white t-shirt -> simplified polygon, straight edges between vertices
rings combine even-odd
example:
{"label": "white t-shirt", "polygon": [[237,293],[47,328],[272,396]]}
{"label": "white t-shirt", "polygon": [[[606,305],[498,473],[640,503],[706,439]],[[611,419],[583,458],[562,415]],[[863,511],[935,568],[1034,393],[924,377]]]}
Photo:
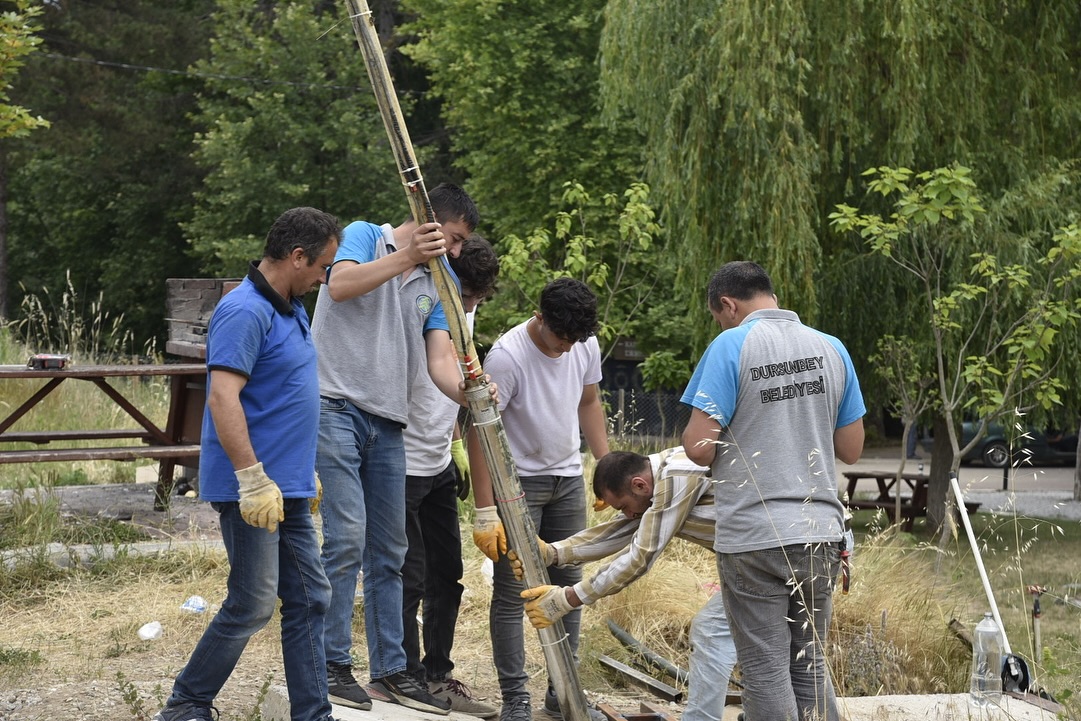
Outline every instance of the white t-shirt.
{"label": "white t-shirt", "polygon": [[591,337],[584,343],[575,343],[571,350],[556,358],[545,355],[530,338],[526,321],[505,333],[492,347],[485,359],[484,370],[499,387],[499,409],[519,476],[553,475],[574,476],[582,474],[580,429],[578,411],[584,388],[601,381],[601,358],[597,338]]}

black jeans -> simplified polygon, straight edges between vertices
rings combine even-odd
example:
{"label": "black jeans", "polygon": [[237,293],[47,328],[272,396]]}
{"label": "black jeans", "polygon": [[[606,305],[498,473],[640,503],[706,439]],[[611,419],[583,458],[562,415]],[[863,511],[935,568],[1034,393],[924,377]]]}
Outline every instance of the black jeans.
{"label": "black jeans", "polygon": [[[463,575],[463,569],[456,489],[456,470],[453,462],[436,476],[406,476],[406,535],[408,548],[402,569],[404,646],[409,674],[432,680],[440,680],[451,675],[454,666],[451,657],[455,628],[464,588],[460,582]],[[417,613],[423,600],[423,643],[425,654],[421,660]]]}

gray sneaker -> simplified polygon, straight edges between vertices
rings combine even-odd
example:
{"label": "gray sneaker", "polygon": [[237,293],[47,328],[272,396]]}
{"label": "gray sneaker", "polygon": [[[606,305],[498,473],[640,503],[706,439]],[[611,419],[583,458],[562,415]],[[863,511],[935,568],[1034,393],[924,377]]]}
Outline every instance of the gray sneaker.
{"label": "gray sneaker", "polygon": [[499,714],[499,721],[532,721],[532,710],[530,696],[518,696],[504,701]]}
{"label": "gray sneaker", "polygon": [[214,721],[218,718],[219,714],[216,708],[212,706],[189,703],[183,703],[164,707],[153,717],[151,721]]}
{"label": "gray sneaker", "polygon": [[431,681],[427,684],[430,692],[434,697],[449,703],[451,711],[463,713],[485,719],[495,718],[499,713],[499,709],[474,697],[467,686],[456,679],[449,677],[440,681]]}
{"label": "gray sneaker", "polygon": [[[553,687],[549,686],[546,692],[543,707],[544,712],[549,716],[555,719],[562,721],[563,716],[558,699]],[[587,706],[590,721],[607,721],[605,715],[597,709],[591,706]]]}
{"label": "gray sneaker", "polygon": [[369,687],[374,691],[389,698],[391,702],[420,711],[442,715],[448,715],[450,711],[450,703],[442,699],[437,698],[430,694],[427,687],[418,683],[414,677],[404,671],[377,679],[373,679]]}

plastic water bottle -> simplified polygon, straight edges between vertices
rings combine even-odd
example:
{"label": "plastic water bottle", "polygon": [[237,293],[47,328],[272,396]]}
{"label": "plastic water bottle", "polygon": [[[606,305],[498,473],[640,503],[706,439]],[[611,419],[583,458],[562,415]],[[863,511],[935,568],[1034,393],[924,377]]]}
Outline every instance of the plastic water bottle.
{"label": "plastic water bottle", "polygon": [[999,628],[989,611],[975,628],[973,640],[973,658],[970,691],[970,704],[975,707],[986,707],[999,704],[1002,691],[1002,636]]}

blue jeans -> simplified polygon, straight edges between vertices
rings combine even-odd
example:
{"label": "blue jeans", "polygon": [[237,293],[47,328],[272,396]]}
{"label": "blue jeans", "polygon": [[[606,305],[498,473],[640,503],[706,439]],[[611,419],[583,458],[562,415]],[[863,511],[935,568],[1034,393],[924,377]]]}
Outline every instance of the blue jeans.
{"label": "blue jeans", "polygon": [[[403,583],[403,605],[404,645],[409,673],[428,680],[441,680],[451,675],[454,665],[451,656],[459,610],[464,588],[460,581],[463,574],[462,553],[456,490],[457,477],[454,464],[450,463],[442,472],[433,476],[406,476],[406,507],[408,550],[402,571]],[[421,659],[417,613],[423,599],[423,639],[424,655]]]}
{"label": "blue jeans", "polygon": [[690,630],[691,651],[689,660],[688,699],[681,721],[722,721],[729,680],[737,658],[736,648],[728,622],[721,591],[716,591],[692,620]]}
{"label": "blue jeans", "polygon": [[[529,677],[526,671],[523,626],[524,601],[519,595],[526,585],[516,580],[506,557],[501,556],[494,569],[493,592],[490,610],[490,628],[494,660],[504,704],[517,697],[529,697],[526,685]],[[582,476],[567,477],[555,476],[528,476],[520,479],[531,518],[539,537],[547,543],[568,538],[584,528],[586,518],[584,481]],[[548,567],[552,584],[563,586],[575,585],[582,579],[582,566],[570,566],[562,568]],[[581,611],[575,610],[562,618],[576,661]]]}
{"label": "blue jeans", "polygon": [[369,413],[344,400],[323,397],[320,401],[320,423],[316,465],[325,491],[321,505],[323,532],[322,562],[332,589],[325,636],[327,663],[351,664],[352,621],[358,571],[363,570],[364,610],[370,676],[376,680],[406,670],[406,659],[403,647],[401,571],[407,550],[405,527],[405,455],[400,424]]}
{"label": "blue jeans", "polygon": [[724,601],[742,670],[743,684],[743,707],[748,719],[808,720],[839,721],[833,686],[823,653],[832,613],[832,588],[840,567],[840,547],[837,542],[793,545],[734,554],[718,554],[718,565],[723,581]]}
{"label": "blue jeans", "polygon": [[238,502],[212,503],[220,515],[221,532],[230,565],[226,599],[202,636],[183,671],[177,676],[167,705],[186,703],[210,705],[232,672],[251,636],[267,624],[281,598],[281,640],[292,721],[325,721],[331,718],[323,644],[324,620],[332,591],[319,561],[319,547],[307,499],[285,499],[284,506],[285,519],[274,533],[248,525],[240,516]]}

